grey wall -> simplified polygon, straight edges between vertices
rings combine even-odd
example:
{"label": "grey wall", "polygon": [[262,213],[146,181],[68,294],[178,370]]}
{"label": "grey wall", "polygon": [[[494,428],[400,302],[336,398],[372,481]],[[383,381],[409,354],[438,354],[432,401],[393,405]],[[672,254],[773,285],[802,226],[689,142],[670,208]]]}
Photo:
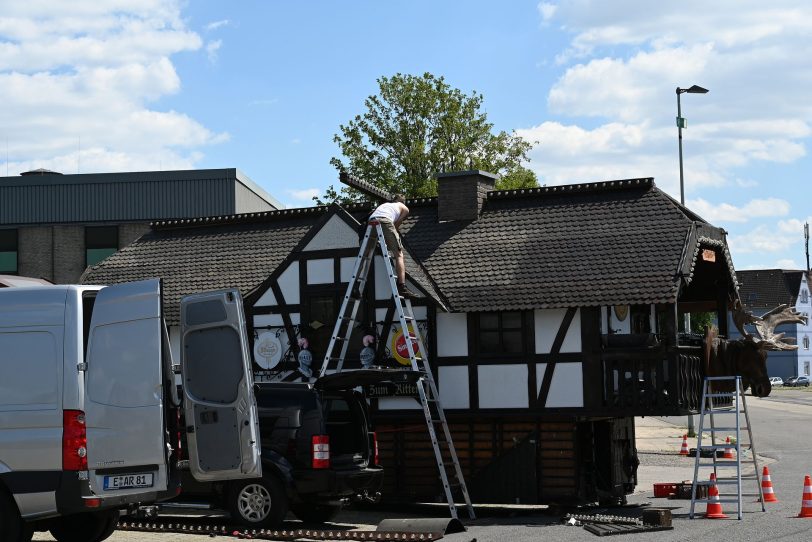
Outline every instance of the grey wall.
{"label": "grey wall", "polygon": [[[86,257],[85,244],[85,225],[56,225],[52,226],[22,226],[18,228],[18,275],[43,278],[56,283],[67,284],[77,283],[85,268]],[[119,248],[124,248],[149,230],[149,223],[119,223]]]}

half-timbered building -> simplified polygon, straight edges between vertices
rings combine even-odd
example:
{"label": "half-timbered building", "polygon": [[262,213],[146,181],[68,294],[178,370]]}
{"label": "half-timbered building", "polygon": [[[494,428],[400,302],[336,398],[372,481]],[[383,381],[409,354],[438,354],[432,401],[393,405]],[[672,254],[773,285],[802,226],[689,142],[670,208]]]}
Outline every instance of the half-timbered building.
{"label": "half-timbered building", "polygon": [[[704,370],[700,345],[678,332],[682,312],[717,311],[724,336],[729,304],[737,298],[736,280],[723,230],[712,226],[657,188],[650,178],[494,192],[494,175],[473,171],[439,175],[439,197],[408,201],[411,212],[402,227],[409,287],[421,295],[414,305],[464,472],[474,499],[483,502],[537,502],[621,499],[634,488],[637,463],[633,415],[683,415],[696,410]],[[196,291],[237,287],[243,292],[254,339],[256,380],[298,380],[304,378],[299,366],[312,358],[312,369],[318,369],[359,248],[359,226],[371,209],[367,203],[342,207],[336,205],[228,216],[154,222],[148,234],[84,274],[84,283],[109,283],[161,276],[165,285],[165,309],[176,349],[179,296]],[[377,387],[369,391],[386,474],[385,498],[432,499],[441,496],[434,460],[419,406],[408,387]],[[409,363],[399,350],[404,341],[393,322],[393,309],[382,264],[375,263],[344,368],[361,367],[364,335],[373,337],[374,364],[394,366]]]}

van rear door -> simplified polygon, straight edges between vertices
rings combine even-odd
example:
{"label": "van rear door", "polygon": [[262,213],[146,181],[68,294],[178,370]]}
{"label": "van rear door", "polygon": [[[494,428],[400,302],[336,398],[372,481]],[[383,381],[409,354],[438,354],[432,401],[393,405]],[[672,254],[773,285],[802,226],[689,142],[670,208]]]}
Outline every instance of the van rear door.
{"label": "van rear door", "polygon": [[90,488],[99,496],[105,497],[129,495],[167,490],[167,463],[163,406],[161,283],[156,279],[104,287],[97,293],[89,328],[86,362],[84,407],[87,432],[87,453]]}
{"label": "van rear door", "polygon": [[191,472],[198,481],[207,481],[261,477],[261,471],[258,416],[253,389],[253,379],[242,302],[239,292],[233,289],[187,296],[181,300],[181,323],[182,337],[181,360],[184,397],[184,411]]}

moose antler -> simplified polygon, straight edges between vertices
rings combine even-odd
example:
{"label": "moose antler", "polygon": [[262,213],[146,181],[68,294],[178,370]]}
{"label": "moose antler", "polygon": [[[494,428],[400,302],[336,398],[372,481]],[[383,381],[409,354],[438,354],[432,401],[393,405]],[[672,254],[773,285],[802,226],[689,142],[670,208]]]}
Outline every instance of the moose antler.
{"label": "moose antler", "polygon": [[[762,350],[795,350],[799,347],[794,343],[795,339],[791,337],[784,337],[784,333],[775,333],[775,327],[787,323],[806,323],[807,318],[785,304],[779,306],[759,317],[743,309],[740,301],[736,300],[734,304],[733,319],[735,325],[745,340],[753,343]],[[753,323],[759,338],[755,337],[746,331],[745,326]]]}
{"label": "moose antler", "polygon": [[748,333],[745,327],[748,324],[753,324],[762,321],[762,319],[743,309],[742,305],[739,299],[735,299],[732,317],[735,325],[742,337],[748,340],[755,340],[750,333]]}
{"label": "moose antler", "polygon": [[761,339],[758,343],[759,348],[766,350],[795,350],[799,347],[794,343],[795,339],[790,337],[785,338],[783,333],[775,333],[775,328],[780,325],[788,323],[799,323],[806,324],[807,318],[793,308],[790,308],[788,304],[783,304],[766,313],[758,320],[754,322],[756,330]]}

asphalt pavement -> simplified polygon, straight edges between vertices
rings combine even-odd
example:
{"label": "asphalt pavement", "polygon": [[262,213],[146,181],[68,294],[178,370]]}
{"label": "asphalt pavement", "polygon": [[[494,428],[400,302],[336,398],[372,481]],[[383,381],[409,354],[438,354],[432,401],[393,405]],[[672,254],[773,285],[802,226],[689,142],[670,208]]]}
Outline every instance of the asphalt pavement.
{"label": "asphalt pavement", "polygon": [[[809,428],[812,417],[812,392],[805,390],[777,389],[766,400],[748,396],[747,400],[753,426],[756,450],[769,466],[775,492],[780,502],[767,504],[767,511],[763,512],[753,497],[744,498],[744,518],[737,521],[733,505],[725,504],[724,509],[731,519],[715,520],[703,519],[699,513],[695,520],[687,519],[690,501],[653,498],[652,483],[657,482],[673,482],[692,478],[694,459],[677,456],[686,422],[685,418],[637,418],[638,448],[641,460],[637,492],[629,498],[629,506],[618,508],[596,508],[578,510],[582,514],[602,513],[640,517],[643,510],[650,507],[667,508],[672,511],[674,530],[654,533],[620,535],[619,540],[655,540],[659,542],[708,540],[765,541],[812,540],[812,519],[796,519],[800,510],[804,475],[812,473],[812,433]],[[545,539],[567,541],[593,540],[596,536],[580,528],[560,525],[560,514],[543,507],[525,507],[498,508],[498,513],[483,514],[475,521],[467,521],[468,531],[444,537],[448,542],[493,541],[497,542]],[[372,529],[384,517],[407,517],[412,513],[400,513],[391,510],[363,511],[346,510],[338,516],[334,528]],[[115,532],[108,540],[112,542],[190,542],[208,537],[191,535]],[[757,492],[754,481],[749,481],[743,487],[743,492]],[[53,541],[48,533],[37,533],[34,539],[38,541]],[[286,529],[300,528],[300,522],[287,521]],[[697,505],[698,512],[704,512],[704,505]]]}

